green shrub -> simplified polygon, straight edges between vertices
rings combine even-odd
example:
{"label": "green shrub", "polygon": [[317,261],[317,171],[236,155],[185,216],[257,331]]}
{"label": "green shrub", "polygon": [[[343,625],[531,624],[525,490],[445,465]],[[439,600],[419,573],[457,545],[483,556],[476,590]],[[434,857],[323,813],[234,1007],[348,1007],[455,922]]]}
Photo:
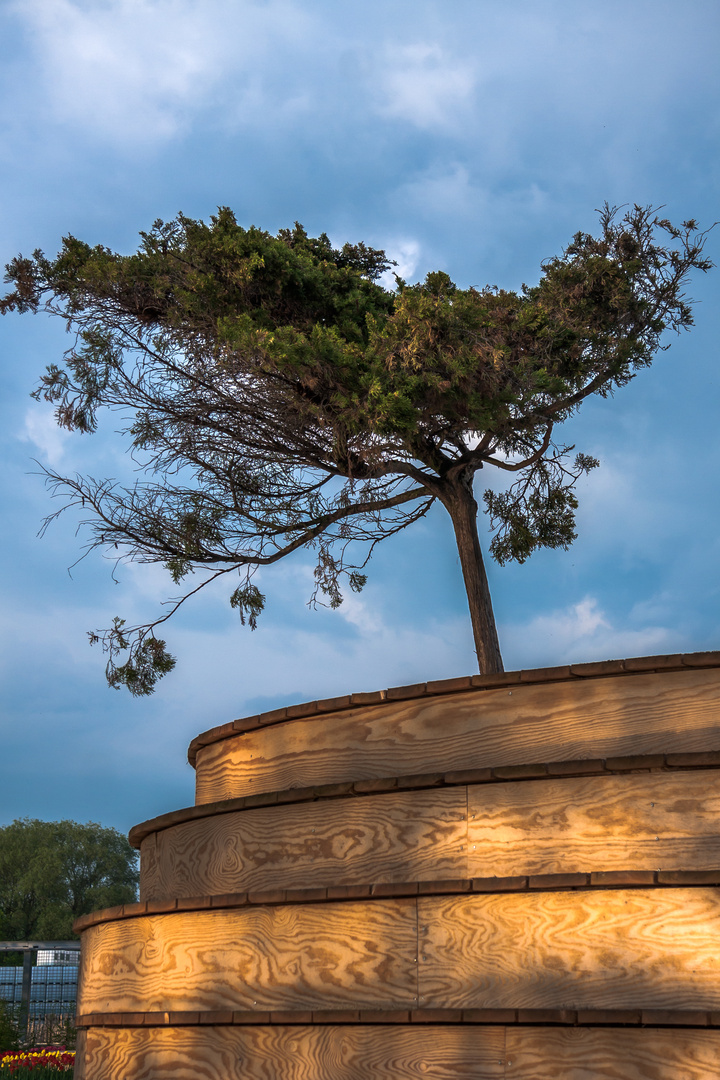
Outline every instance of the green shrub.
{"label": "green shrub", "polygon": [[19,1033],[12,1011],[5,1002],[0,1001],[0,1052],[19,1049]]}

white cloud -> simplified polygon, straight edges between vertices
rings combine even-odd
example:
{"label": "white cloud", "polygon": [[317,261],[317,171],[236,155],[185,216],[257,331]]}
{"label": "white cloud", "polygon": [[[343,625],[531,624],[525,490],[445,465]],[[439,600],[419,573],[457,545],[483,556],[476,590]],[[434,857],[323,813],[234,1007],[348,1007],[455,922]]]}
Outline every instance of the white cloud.
{"label": "white cloud", "polygon": [[32,31],[50,95],[52,109],[57,117],[105,132],[114,141],[130,136],[144,140],[163,139],[175,133],[181,121],[179,107],[206,88],[218,50],[197,7],[194,14],[186,4],[174,4],[176,18],[168,18],[168,3],[155,4],[129,0],[89,7],[70,0],[25,0],[18,10]]}
{"label": "white cloud", "polygon": [[502,627],[501,639],[507,643],[506,655],[513,667],[533,667],[547,665],[556,665],[682,651],[677,630],[667,626],[649,625],[636,628],[626,625],[616,626],[599,606],[596,598],[588,596],[581,601],[546,615],[538,615],[527,623]]}
{"label": "white cloud", "polygon": [[[484,166],[518,164],[529,148],[535,157],[547,144],[548,116],[561,125],[569,123],[568,144],[605,135],[608,170],[617,166],[611,156],[634,157],[638,136],[664,122],[665,109],[647,106],[673,102],[688,76],[705,86],[713,63],[695,59],[695,48],[677,48],[677,34],[667,32],[666,19],[648,20],[643,14],[623,11],[624,34],[617,34],[617,20],[558,1],[546,12],[524,2],[511,11],[478,4],[470,14],[443,15],[439,29],[431,11],[417,10],[409,23],[406,14],[371,3],[359,22],[344,5],[330,5],[314,0],[202,0],[7,0],[5,7],[27,32],[36,64],[23,60],[23,104],[29,112],[47,114],[113,144],[160,144],[189,129],[202,111],[202,122],[224,127],[252,124],[266,130],[302,117],[335,116],[354,131],[353,116],[374,115],[427,132],[446,134],[482,152]],[[699,11],[675,17],[684,39],[708,56],[711,38],[694,40],[704,20]],[[571,153],[564,167],[588,168],[583,154]]]}
{"label": "white cloud", "polygon": [[[225,633],[201,634],[191,631],[174,632],[169,643],[179,658],[177,671],[167,678],[167,691],[185,714],[200,714],[211,705],[212,715],[205,727],[249,711],[248,699],[263,698],[286,704],[318,698],[464,674],[475,670],[471,635],[464,619],[393,628],[361,607],[353,609],[351,617],[359,632],[353,636],[333,632],[327,621],[321,628],[317,613],[308,629],[289,629],[274,625],[251,633],[241,627]],[[213,686],[211,703],[205,688]]]}
{"label": "white cloud", "polygon": [[363,635],[374,634],[385,631],[380,614],[372,610],[366,601],[350,592],[346,592],[343,599],[343,603],[337,611],[341,618],[358,629]]}
{"label": "white cloud", "polygon": [[[464,674],[475,669],[469,621],[465,618],[430,619],[402,624],[382,608],[381,591],[363,598],[351,593],[337,611],[307,611],[308,586],[313,576],[309,564],[276,568],[267,607],[255,633],[242,626],[229,610],[226,584],[211,585],[208,595],[193,598],[158,634],[166,638],[170,652],[178,658],[177,669],[159,684],[151,709],[160,726],[143,737],[159,746],[168,729],[179,723],[189,734],[251,711],[257,699],[286,703]],[[66,603],[49,607],[39,601],[18,610],[9,603],[0,605],[0,668],[8,682],[32,660],[32,668],[67,682],[73,696],[85,685],[93,698],[103,690],[104,659],[100,646],[88,647],[87,631],[108,626],[116,612],[127,618],[128,624],[158,616],[168,592],[178,593],[160,567],[130,565],[118,571],[122,583],[115,590],[109,576],[96,577],[95,595],[89,604],[79,576],[77,604],[69,593]],[[129,726],[138,709],[122,692]]]}
{"label": "white cloud", "polygon": [[13,5],[14,14],[27,26],[39,64],[35,78],[43,85],[44,97],[56,119],[76,125],[110,142],[143,144],[165,141],[186,129],[198,111],[210,105],[216,92],[223,93],[217,111],[221,117],[240,103],[258,105],[257,80],[238,84],[233,78],[253,70],[260,78],[263,70],[259,62],[276,45],[304,36],[306,19],[302,10],[281,0],[260,5],[248,1],[208,0],[201,5],[188,0],[109,0],[101,5],[80,0],[22,0]]}
{"label": "white cloud", "polygon": [[402,239],[385,243],[385,248],[388,258],[395,261],[396,265],[382,275],[379,281],[387,289],[395,289],[395,275],[406,281],[411,281],[415,280],[416,269],[420,260],[420,243],[413,239]]}
{"label": "white cloud", "polygon": [[42,408],[35,406],[27,410],[24,420],[24,427],[20,437],[22,441],[29,442],[35,446],[46,463],[52,468],[56,468],[63,459],[70,433],[58,427],[53,408],[48,407]]}
{"label": "white cloud", "polygon": [[475,82],[475,75],[470,65],[447,53],[436,45],[419,43],[408,45],[386,47],[382,62],[382,72],[379,90],[381,97],[378,107],[379,114],[406,121],[424,130],[436,128],[455,131],[460,127],[473,93]]}

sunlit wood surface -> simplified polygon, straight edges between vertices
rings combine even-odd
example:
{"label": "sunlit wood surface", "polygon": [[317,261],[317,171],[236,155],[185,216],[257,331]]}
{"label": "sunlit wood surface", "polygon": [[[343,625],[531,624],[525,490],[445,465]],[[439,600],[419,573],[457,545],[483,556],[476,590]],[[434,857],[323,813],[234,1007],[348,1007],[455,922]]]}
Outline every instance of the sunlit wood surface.
{"label": "sunlit wood surface", "polygon": [[720,889],[654,888],[425,897],[332,904],[255,907],[149,916],[100,925],[86,932],[79,1014],[162,1011],[450,1008],[570,1009],[619,1008],[720,1010]]}
{"label": "sunlit wood surface", "polygon": [[687,870],[720,867],[720,787],[715,770],[698,770],[495,783],[344,798],[237,811],[179,824],[150,835],[142,844],[141,891],[144,899],[153,900],[264,890],[483,877],[630,870]]}
{"label": "sunlit wood surface", "polygon": [[419,1005],[424,1008],[603,1008],[720,1009],[720,889],[655,889],[597,890],[590,891],[419,898]]}
{"label": "sunlit wood surface", "polygon": [[707,654],[676,670],[682,657],[643,674],[617,675],[617,663],[559,678],[554,670],[499,688],[407,695],[308,718],[304,714],[223,738],[231,724],[197,743],[197,807],[138,827],[142,844],[141,901],[85,923],[78,1009],[82,1022],[75,1080],[389,1080],[433,1077],[444,1080],[718,1080],[720,1075],[720,844],[720,655]]}
{"label": "sunlit wood surface", "polygon": [[506,1065],[505,1080],[717,1080],[720,1057],[720,1031],[602,1029],[508,1028],[505,1055]]}
{"label": "sunlit wood surface", "polygon": [[89,1034],[85,1069],[75,1080],[228,1080],[396,1080],[431,1077],[468,1080],[495,1080],[504,1076],[504,1029],[491,1027],[458,1032],[440,1027],[418,1027],[291,1026],[285,1027],[178,1029],[123,1032],[98,1029]]}
{"label": "sunlit wood surface", "polygon": [[630,675],[478,691],[396,702],[271,726],[229,738],[199,749],[196,766],[196,803],[204,803],[268,791],[399,775],[552,761],[591,759],[615,756],[720,749],[720,682],[716,669],[689,670],[656,674]]}
{"label": "sunlit wood surface", "polygon": [[152,916],[101,925],[86,931],[83,940],[83,972],[78,994],[78,1013],[232,1009],[239,1010],[381,1007],[414,1007],[417,993],[417,921],[414,903],[386,900],[365,904],[359,903],[265,907]]}
{"label": "sunlit wood surface", "polygon": [[419,1025],[415,1027],[381,1026],[330,1026],[163,1028],[117,1031],[99,1028],[88,1033],[86,1045],[79,1046],[76,1080],[404,1080],[583,1080],[717,1080],[720,1057],[720,1031],[623,1029],[570,1029]]}
{"label": "sunlit wood surface", "polygon": [[646,870],[686,870],[720,866],[720,774],[713,769],[688,772],[662,772],[584,777],[472,786],[468,788],[468,877],[610,871],[623,869]]}
{"label": "sunlit wood surface", "polygon": [[143,842],[141,891],[144,899],[199,896],[256,890],[297,888],[382,881],[413,881],[464,876],[467,862],[467,798],[465,788],[450,788],[440,791],[416,791],[247,810],[189,822],[163,831]]}

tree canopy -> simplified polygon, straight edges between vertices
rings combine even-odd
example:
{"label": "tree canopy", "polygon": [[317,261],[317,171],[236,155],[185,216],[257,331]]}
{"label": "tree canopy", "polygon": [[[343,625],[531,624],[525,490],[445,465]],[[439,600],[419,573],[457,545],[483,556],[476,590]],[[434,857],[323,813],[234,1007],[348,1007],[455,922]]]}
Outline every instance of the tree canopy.
{"label": "tree canopy", "polygon": [[458,547],[481,671],[503,670],[477,527],[473,476],[488,466],[517,476],[511,487],[483,493],[493,532],[490,552],[499,562],[524,561],[537,547],[568,547],[575,538],[575,481],[599,462],[556,440],[555,430],[590,394],[610,395],[652,362],[666,328],[681,331],[694,321],[684,289],[690,271],[713,265],[702,255],[705,236],[691,219],[676,227],[647,206],[622,211],[604,206],[598,236],[578,232],[562,254],[543,263],[538,284],[513,291],[491,287],[460,289],[444,271],[390,290],[378,280],[391,266],[384,252],[359,244],[334,249],[326,234],[312,239],[299,224],[273,236],[257,228],[243,228],[226,207],[207,223],[180,216],[142,233],[139,251],[127,257],[68,236],[56,258],[18,256],[6,269],[13,290],[0,302],[0,311],[46,311],[62,317],[74,338],[61,364],[49,365],[34,395],[53,403],[61,427],[92,433],[100,408],[117,411],[142,478],[130,487],[107,478],[47,476],[66,504],[88,510],[89,547],[104,547],[114,557],[165,564],[176,585],[198,570],[204,575],[153,622],[129,628],[121,618],[89,636],[107,649],[109,684],[148,694],[175,662],[155,630],[193,593],[222,574],[236,577],[229,602],[253,628],[266,599],[253,582],[254,571],[305,547],[316,551],[314,600],[341,604],[343,583],[359,591],[374,545],[419,520],[437,499],[450,514]]}
{"label": "tree canopy", "polygon": [[49,822],[33,819],[18,819],[0,829],[0,938],[7,940],[70,940],[73,936],[72,925],[76,918],[91,911],[135,901],[138,887],[137,853],[117,830],[94,823],[81,824],[68,820]]}

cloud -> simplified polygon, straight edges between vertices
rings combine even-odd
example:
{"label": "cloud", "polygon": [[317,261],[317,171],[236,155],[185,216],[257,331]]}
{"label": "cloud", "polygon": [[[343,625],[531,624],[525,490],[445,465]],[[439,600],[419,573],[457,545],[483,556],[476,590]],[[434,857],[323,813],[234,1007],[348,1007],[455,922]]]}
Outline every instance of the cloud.
{"label": "cloud", "polygon": [[[89,648],[86,631],[109,625],[111,617],[119,611],[131,624],[162,613],[161,602],[173,588],[167,575],[156,566],[132,566],[119,569],[121,583],[116,592],[108,575],[96,577],[95,594],[89,604],[87,589],[77,580],[77,597],[69,590],[64,604],[47,605],[40,597],[20,608],[10,600],[0,605],[1,673],[9,707],[17,676],[42,670],[43,678],[53,682],[60,706],[86,699],[85,716],[77,722],[100,741],[108,735],[104,724],[97,724],[97,708],[106,700],[110,716],[116,716],[122,729],[112,737],[115,752],[127,761],[149,753],[155,760],[162,760],[162,741],[180,727],[182,740],[212,725],[259,708],[451,676],[474,670],[472,639],[467,618],[428,619],[397,622],[395,612],[382,609],[382,589],[365,598],[350,593],[337,611],[307,611],[308,583],[313,578],[309,564],[275,568],[274,582],[263,582],[271,596],[255,633],[241,626],[227,603],[227,585],[212,585],[157,632],[166,638],[178,667],[160,684],[152,700],[132,701],[125,692],[111,693],[103,684],[104,657],[99,646]],[[33,709],[43,703],[20,677],[23,709]],[[119,737],[152,719],[137,744]],[[56,706],[44,705],[50,715]]]}
{"label": "cloud", "polygon": [[58,467],[64,456],[70,433],[58,427],[53,408],[41,408],[34,406],[25,413],[23,430],[19,437],[23,441],[32,443],[36,447],[44,461],[52,468]]}
{"label": "cloud", "polygon": [[394,241],[386,242],[385,249],[387,256],[397,264],[383,274],[379,280],[380,284],[389,289],[395,289],[395,275],[406,281],[413,281],[420,258],[421,248],[420,243],[414,239],[400,239]]}
{"label": "cloud", "polygon": [[92,7],[69,0],[25,0],[16,8],[30,30],[48,88],[54,116],[105,133],[113,141],[131,138],[144,140],[165,139],[175,133],[181,124],[181,109],[207,88],[218,49],[198,8],[194,14],[185,3],[174,4],[176,18],[169,18],[168,3],[153,4],[126,0]]}
{"label": "cloud", "polygon": [[[109,0],[101,5],[80,0],[20,0],[11,8],[28,32],[38,65],[34,77],[43,87],[43,97],[55,119],[83,129],[113,144],[140,144],[163,143],[188,129],[198,112],[214,104],[220,117],[242,102],[250,112],[257,110],[262,59],[276,47],[305,36],[306,19],[301,9],[280,0],[259,5],[249,1],[207,0],[201,5],[188,0]],[[247,77],[253,70],[257,79]]]}
{"label": "cloud", "polygon": [[379,89],[378,112],[382,115],[407,122],[423,130],[438,129],[445,132],[455,132],[462,127],[462,121],[471,103],[475,82],[475,75],[470,64],[459,60],[435,45],[420,43],[400,46],[387,46],[382,57]]}
{"label": "cloud", "polygon": [[[497,187],[494,182],[488,182],[487,174],[477,173],[466,162],[439,160],[400,184],[391,197],[394,206],[411,209],[424,221],[446,225],[450,221],[452,229],[477,230],[479,242],[486,243],[490,237],[502,236],[519,221],[539,220],[548,212],[549,198],[545,188],[534,181],[519,185]],[[477,178],[483,174],[482,182]]]}
{"label": "cloud", "polygon": [[[625,190],[636,177],[638,141],[666,140],[669,112],[689,96],[685,84],[707,86],[713,64],[704,60],[712,35],[696,33],[703,22],[700,10],[650,19],[642,10],[622,11],[622,19],[607,17],[560,1],[543,10],[529,3],[515,3],[511,15],[487,5],[461,5],[455,16],[436,20],[432,5],[420,6],[409,22],[401,6],[371,2],[359,18],[349,5],[329,5],[319,0],[203,0],[8,0],[6,6],[30,46],[15,57],[13,80],[22,79],[23,95],[4,122],[45,149],[77,161],[78,149],[68,134],[91,140],[96,154],[105,146],[159,155],[168,144],[185,138],[202,140],[206,155],[219,138],[228,157],[238,152],[226,144],[250,133],[266,147],[281,137],[283,166],[294,143],[327,162],[362,162],[372,171],[375,153],[388,162],[420,151],[422,161],[453,172],[452,161],[494,185],[511,180],[518,189],[515,211],[527,208],[532,181],[538,188],[585,184],[591,166],[606,190],[608,174]],[[673,17],[686,48],[676,46],[677,35],[666,32]],[[254,174],[264,165],[245,147]],[[464,216],[472,204],[462,200],[452,214]],[[447,198],[464,195],[461,184],[448,187]],[[442,184],[433,190],[442,199]]]}
{"label": "cloud", "polygon": [[[507,642],[506,656],[512,667],[531,667],[574,663],[682,651],[675,628],[657,625],[649,625],[637,628],[627,625],[617,626],[599,606],[596,598],[587,595],[583,600],[545,615],[538,615],[525,624],[504,626],[501,632],[501,639]],[[625,621],[632,623],[636,620],[631,618]]]}
{"label": "cloud", "polygon": [[475,219],[489,203],[489,193],[471,182],[470,173],[466,165],[457,162],[452,164],[439,163],[424,171],[402,185],[398,192],[398,202],[416,207],[419,212],[426,216],[440,217],[450,214],[454,217],[458,216],[465,220],[469,217]]}
{"label": "cloud", "polygon": [[365,600],[351,593],[345,593],[343,602],[338,611],[341,618],[351,625],[355,627],[364,635],[372,635],[387,632],[383,625],[381,617],[377,611],[372,609]]}
{"label": "cloud", "polygon": [[[391,626],[381,615],[355,603],[346,610],[356,634],[337,633],[343,607],[323,620],[321,613],[311,613],[305,629],[269,623],[252,634],[241,627],[228,632],[202,634],[187,629],[174,633],[171,644],[179,659],[177,670],[167,679],[167,691],[184,715],[204,714],[211,708],[205,727],[262,708],[464,674],[475,670],[471,636],[465,619],[431,620],[423,625]],[[206,692],[206,686],[214,687],[211,701]]]}

